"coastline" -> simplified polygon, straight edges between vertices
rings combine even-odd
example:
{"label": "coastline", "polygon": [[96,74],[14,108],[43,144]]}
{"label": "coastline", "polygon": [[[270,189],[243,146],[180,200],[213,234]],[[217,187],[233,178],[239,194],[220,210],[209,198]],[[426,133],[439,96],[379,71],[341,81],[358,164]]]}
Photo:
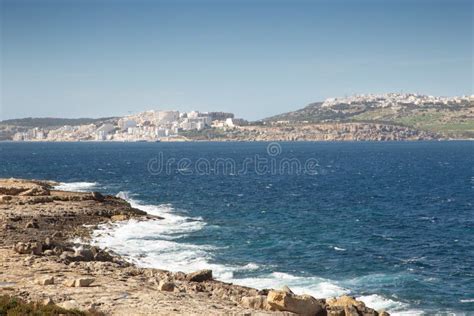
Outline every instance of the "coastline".
{"label": "coastline", "polygon": [[0,261],[5,272],[0,274],[1,293],[31,301],[57,305],[68,309],[93,310],[106,314],[123,315],[132,313],[136,315],[161,314],[242,314],[249,315],[298,313],[312,315],[388,315],[371,309],[347,295],[336,299],[316,299],[309,296],[293,294],[290,289],[276,290],[260,290],[214,280],[211,271],[204,270],[193,273],[173,272],[150,268],[140,268],[114,253],[90,245],[92,232],[101,224],[132,219],[139,221],[154,221],[163,219],[135,208],[123,199],[98,193],[62,191],[55,189],[58,183],[47,181],[2,179],[0,183],[0,221],[2,228],[0,242]]}

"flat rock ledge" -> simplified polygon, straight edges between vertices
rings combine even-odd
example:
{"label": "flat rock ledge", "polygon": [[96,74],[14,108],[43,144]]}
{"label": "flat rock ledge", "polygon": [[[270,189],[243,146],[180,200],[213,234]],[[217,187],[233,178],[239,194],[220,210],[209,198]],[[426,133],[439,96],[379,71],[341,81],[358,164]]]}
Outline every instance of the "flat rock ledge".
{"label": "flat rock ledge", "polygon": [[64,308],[98,312],[108,315],[189,315],[197,314],[214,315],[277,315],[386,316],[387,312],[374,310],[352,297],[344,296],[338,298],[318,299],[308,295],[296,295],[287,287],[279,290],[271,289],[259,290],[218,281],[214,279],[211,270],[204,270],[186,274],[182,272],[173,273],[165,270],[137,267],[111,251],[89,245],[90,234],[97,225],[114,221],[124,221],[132,218],[140,220],[158,220],[162,219],[134,208],[127,202],[119,198],[95,192],[67,192],[53,189],[58,183],[40,180],[0,179],[0,293],[43,304],[55,304]]}

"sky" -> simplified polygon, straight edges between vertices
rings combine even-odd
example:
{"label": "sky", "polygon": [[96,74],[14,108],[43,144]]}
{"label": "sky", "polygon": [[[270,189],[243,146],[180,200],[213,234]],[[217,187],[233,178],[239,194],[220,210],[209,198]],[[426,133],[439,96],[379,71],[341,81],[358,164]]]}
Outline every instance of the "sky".
{"label": "sky", "polygon": [[473,3],[468,0],[379,0],[293,1],[247,0],[195,1],[55,0],[1,0],[1,90],[0,119],[31,117],[60,117],[69,118],[125,115],[151,109],[165,109],[233,112],[239,117],[254,120],[301,108],[310,103],[333,97],[368,93],[407,92],[442,96],[473,95]]}

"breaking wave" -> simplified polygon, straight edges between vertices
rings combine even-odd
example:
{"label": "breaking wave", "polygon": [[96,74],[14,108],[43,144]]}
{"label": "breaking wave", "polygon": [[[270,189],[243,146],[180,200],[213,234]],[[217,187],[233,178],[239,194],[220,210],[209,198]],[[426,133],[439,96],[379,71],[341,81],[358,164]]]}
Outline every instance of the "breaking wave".
{"label": "breaking wave", "polygon": [[55,189],[65,191],[80,192],[89,191],[98,185],[96,182],[73,182],[69,183],[60,183],[60,185],[54,187]]}
{"label": "breaking wave", "polygon": [[[250,271],[254,275],[261,267],[255,263],[250,263],[240,266],[225,265],[214,263],[212,253],[219,249],[209,245],[197,245],[184,242],[179,240],[192,232],[202,230],[206,225],[202,218],[189,217],[177,214],[171,204],[151,205],[144,204],[132,198],[128,192],[120,192],[117,196],[127,200],[134,207],[163,218],[162,220],[137,221],[133,219],[125,222],[101,225],[93,234],[93,243],[99,246],[108,248],[120,254],[130,261],[142,267],[151,267],[175,271],[191,272],[202,269],[212,269],[215,277],[220,280],[237,284],[261,289],[266,288],[280,288],[287,284],[295,293],[300,294],[304,293],[319,297],[332,297],[351,293],[350,289],[344,286],[344,283],[313,276],[303,277],[280,272],[267,273],[252,277],[234,278],[234,272]],[[398,315],[414,315],[421,314],[421,311],[410,311],[407,304],[399,302],[375,294],[357,297],[369,306],[378,309],[384,309]]]}

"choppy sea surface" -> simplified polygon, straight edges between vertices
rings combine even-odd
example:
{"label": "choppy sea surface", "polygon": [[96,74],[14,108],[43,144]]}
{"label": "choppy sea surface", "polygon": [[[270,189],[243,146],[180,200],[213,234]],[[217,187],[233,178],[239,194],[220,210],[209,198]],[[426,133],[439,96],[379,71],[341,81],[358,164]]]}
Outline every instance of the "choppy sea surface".
{"label": "choppy sea surface", "polygon": [[102,226],[95,234],[95,243],[113,249],[139,265],[187,272],[210,267],[218,279],[259,288],[288,286],[296,292],[326,297],[348,293],[365,301],[369,306],[401,315],[448,313],[474,315],[474,142],[447,142],[271,143],[0,143],[0,177],[12,177],[49,179],[61,182],[61,188],[72,190],[94,190],[124,197],[136,207],[165,218],[161,221],[137,222],[132,220],[121,224]]}

